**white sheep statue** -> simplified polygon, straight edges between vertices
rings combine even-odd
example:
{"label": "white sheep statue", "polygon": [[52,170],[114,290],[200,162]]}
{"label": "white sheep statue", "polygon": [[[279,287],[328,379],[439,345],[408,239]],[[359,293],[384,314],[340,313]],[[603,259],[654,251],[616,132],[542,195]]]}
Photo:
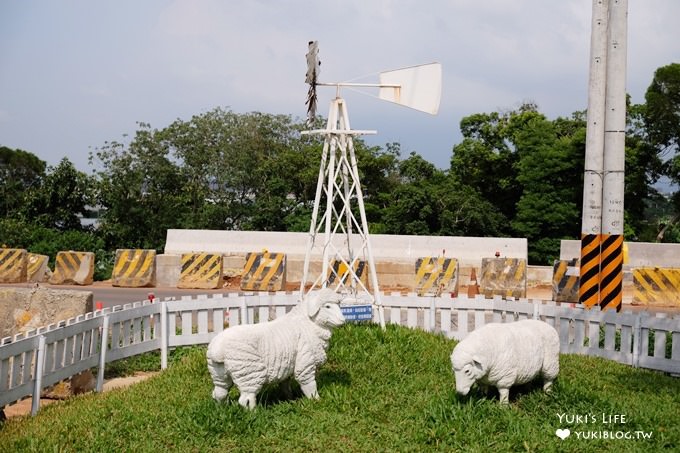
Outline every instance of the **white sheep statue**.
{"label": "white sheep statue", "polygon": [[508,404],[510,386],[527,383],[542,375],[544,391],[549,392],[553,382],[559,371],[559,356],[560,342],[558,333],[551,325],[539,320],[524,320],[509,323],[490,323],[472,332],[455,346],[451,356],[452,367],[455,376],[456,390],[460,395],[467,395],[472,385],[477,381],[481,384],[494,386],[499,390],[500,404]]}
{"label": "white sheep statue", "polygon": [[326,353],[332,329],[343,324],[345,320],[339,305],[342,296],[329,289],[324,289],[315,293],[311,293],[297,306],[287,314],[272,321],[264,323],[231,327],[221,332],[210,341],[207,351],[208,368],[214,384],[212,395],[215,400],[220,401],[225,399],[232,384],[236,385],[240,392],[239,405],[254,410],[256,403],[256,395],[265,384],[286,381],[293,376],[300,385],[303,393],[308,398],[319,399],[316,381],[316,369],[326,361]]}

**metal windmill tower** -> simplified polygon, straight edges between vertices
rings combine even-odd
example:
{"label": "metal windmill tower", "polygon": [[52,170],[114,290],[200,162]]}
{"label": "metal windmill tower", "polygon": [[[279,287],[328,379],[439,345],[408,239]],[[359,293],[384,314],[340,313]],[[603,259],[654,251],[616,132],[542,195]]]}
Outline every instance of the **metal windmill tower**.
{"label": "metal windmill tower", "polygon": [[[341,87],[379,87],[379,98],[435,115],[438,111],[441,89],[441,65],[437,63],[406,68],[380,73],[380,81],[376,84],[354,83],[321,83],[318,79],[320,67],[317,41],[311,41],[308,48],[306,82],[310,85],[307,99],[308,109],[308,124],[312,124],[316,114],[317,86],[336,86],[336,97],[331,100],[326,128],[302,132],[324,136],[324,142],[300,290],[301,296],[315,289],[329,287],[347,296],[347,300],[357,305],[376,305],[381,326],[385,325],[374,259],[370,241],[369,232],[353,140],[353,136],[371,134],[377,131],[351,129],[346,100],[339,96]],[[312,269],[311,262],[313,256],[321,258],[321,268]]]}

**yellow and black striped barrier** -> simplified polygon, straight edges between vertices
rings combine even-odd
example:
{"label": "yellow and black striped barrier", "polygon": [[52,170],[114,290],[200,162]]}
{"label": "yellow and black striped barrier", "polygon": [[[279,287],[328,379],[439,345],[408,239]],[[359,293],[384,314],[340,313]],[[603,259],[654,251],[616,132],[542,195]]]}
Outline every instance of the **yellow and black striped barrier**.
{"label": "yellow and black striped barrier", "polygon": [[[350,275],[348,265],[349,264],[341,260],[333,260],[331,264],[331,269],[329,269],[328,275],[327,284],[334,284],[338,277],[343,285],[348,284],[348,278]],[[366,261],[356,260],[352,266],[355,276],[367,287],[367,281],[365,269],[366,267]]]}
{"label": "yellow and black striped barrier", "polygon": [[480,285],[480,291],[487,299],[499,295],[505,298],[509,297],[520,298],[526,297],[526,282],[527,268],[525,259],[513,258],[483,258],[482,263]]}
{"label": "yellow and black striped barrier", "polygon": [[198,253],[187,253],[181,255],[181,271],[177,286],[178,288],[193,289],[216,289],[222,286],[222,254]]}
{"label": "yellow and black striped barrier", "polygon": [[48,283],[59,285],[64,284],[89,285],[93,284],[93,279],[95,259],[95,254],[91,252],[65,251],[59,251],[55,261],[55,269]]}
{"label": "yellow and black striped barrier", "polygon": [[599,304],[600,276],[600,249],[601,235],[597,234],[582,234],[581,241],[580,275],[579,286],[579,302],[586,307],[591,308]]}
{"label": "yellow and black striped barrier", "polygon": [[553,300],[557,302],[579,303],[579,259],[576,258],[571,260],[554,260],[552,285],[553,293]]}
{"label": "yellow and black striped barrier", "polygon": [[116,252],[116,257],[112,274],[112,286],[121,287],[154,287],[156,278],[155,271],[155,265],[156,251],[145,249],[118,249]]}
{"label": "yellow and black striped barrier", "polygon": [[638,304],[656,306],[671,306],[680,307],[680,269],[672,268],[633,268],[633,281],[634,285],[633,298],[633,304]]}
{"label": "yellow and black striped barrier", "polygon": [[453,258],[435,257],[424,257],[416,260],[415,271],[416,271],[415,284],[416,291],[419,296],[424,296],[429,295],[438,296],[444,293],[453,293],[457,294],[458,288],[458,264],[457,260]]}
{"label": "yellow and black striped barrier", "polygon": [[600,282],[600,299],[599,303],[602,310],[613,309],[620,311],[622,307],[623,289],[623,262],[624,258],[623,249],[624,238],[623,235],[603,235],[601,245]]}
{"label": "yellow and black striped barrier", "polygon": [[248,253],[246,256],[246,263],[242,274],[241,283],[241,289],[253,291],[280,291],[285,289],[286,254],[282,253],[276,253],[262,252],[260,253]]}
{"label": "yellow and black striped barrier", "polygon": [[0,283],[21,283],[26,282],[27,276],[27,253],[26,249],[0,248]]}
{"label": "yellow and black striped barrier", "polygon": [[47,281],[49,279],[51,272],[48,265],[49,261],[49,256],[31,253],[28,253],[27,258],[27,282],[38,283]]}

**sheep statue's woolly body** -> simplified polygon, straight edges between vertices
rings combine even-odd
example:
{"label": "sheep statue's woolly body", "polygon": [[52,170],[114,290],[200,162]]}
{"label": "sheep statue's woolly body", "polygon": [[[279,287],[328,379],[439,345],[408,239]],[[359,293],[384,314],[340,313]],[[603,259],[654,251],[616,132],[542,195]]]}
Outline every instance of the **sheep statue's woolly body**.
{"label": "sheep statue's woolly body", "polygon": [[279,382],[293,377],[298,381],[305,396],[311,398],[318,398],[316,383],[316,369],[326,361],[326,352],[332,328],[343,324],[344,318],[339,306],[340,296],[329,290],[322,290],[308,297],[286,315],[266,323],[237,326],[226,329],[213,338],[208,347],[207,354],[208,368],[214,384],[213,398],[219,401],[225,399],[232,384],[236,385],[240,392],[239,404],[254,410],[256,402],[256,395],[265,384]]}
{"label": "sheep statue's woolly body", "polygon": [[471,386],[476,382],[497,387],[501,404],[508,404],[510,386],[531,382],[540,375],[544,380],[544,390],[548,392],[559,371],[559,335],[553,327],[543,321],[535,320],[525,320],[516,322],[488,324],[472,332],[455,347],[451,356],[451,361],[456,382],[456,391],[465,396],[469,391]]}

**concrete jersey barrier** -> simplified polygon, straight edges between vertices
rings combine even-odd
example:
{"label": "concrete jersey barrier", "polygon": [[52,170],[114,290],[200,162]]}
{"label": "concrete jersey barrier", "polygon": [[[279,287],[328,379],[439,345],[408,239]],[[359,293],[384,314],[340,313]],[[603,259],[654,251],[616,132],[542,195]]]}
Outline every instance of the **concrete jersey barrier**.
{"label": "concrete jersey barrier", "polygon": [[27,251],[24,249],[2,248],[0,250],[0,283],[21,283],[26,282],[27,274]]}
{"label": "concrete jersey barrier", "polygon": [[116,257],[112,274],[112,285],[120,287],[150,287],[155,286],[155,270],[156,266],[155,262],[156,254],[156,250],[136,249],[120,249],[116,251]]}

